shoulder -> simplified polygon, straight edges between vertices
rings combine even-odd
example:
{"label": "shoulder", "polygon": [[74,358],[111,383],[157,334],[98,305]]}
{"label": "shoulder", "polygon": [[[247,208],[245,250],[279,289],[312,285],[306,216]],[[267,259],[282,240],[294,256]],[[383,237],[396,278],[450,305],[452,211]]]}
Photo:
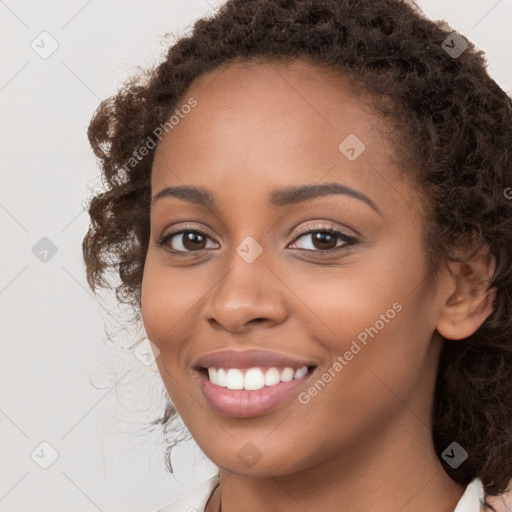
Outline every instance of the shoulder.
{"label": "shoulder", "polygon": [[181,496],[176,500],[175,500],[154,512],[204,512],[204,508],[208,499],[213,491],[217,486],[219,482],[219,475],[215,475],[205,482],[194,489]]}

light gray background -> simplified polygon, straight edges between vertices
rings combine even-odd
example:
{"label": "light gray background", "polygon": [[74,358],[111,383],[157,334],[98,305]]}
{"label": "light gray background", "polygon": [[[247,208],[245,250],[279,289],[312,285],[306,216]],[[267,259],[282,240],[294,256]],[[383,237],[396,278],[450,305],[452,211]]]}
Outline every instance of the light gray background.
{"label": "light gray background", "polygon": [[[99,183],[99,171],[86,137],[87,125],[100,100],[114,94],[121,83],[140,66],[155,64],[172,40],[164,40],[164,33],[183,34],[189,24],[222,2],[199,0],[138,1],[106,0],[34,1],[0,0],[0,90],[1,122],[0,145],[2,184],[0,191],[1,260],[0,271],[1,351],[0,356],[0,510],[6,512],[49,511],[152,511],[216,472],[191,441],[178,450],[176,477],[165,472],[160,432],[144,433],[143,426],[162,411],[162,387],[154,364],[146,365],[124,349],[135,339],[135,331],[121,332],[109,311],[118,312],[109,295],[96,300],[86,286],[80,246],[89,222],[82,206]],[[508,93],[512,93],[512,0],[426,0],[416,2],[433,19],[443,18],[487,53],[490,74]],[[48,237],[58,250],[43,263],[31,250],[42,237]],[[59,46],[49,58],[43,58],[31,47],[32,41],[40,53],[50,50],[53,38]],[[106,340],[103,322],[118,332],[112,343]],[[59,455],[47,470],[39,466],[51,461],[52,449],[40,442],[47,441]],[[44,30],[52,36],[39,36]]]}

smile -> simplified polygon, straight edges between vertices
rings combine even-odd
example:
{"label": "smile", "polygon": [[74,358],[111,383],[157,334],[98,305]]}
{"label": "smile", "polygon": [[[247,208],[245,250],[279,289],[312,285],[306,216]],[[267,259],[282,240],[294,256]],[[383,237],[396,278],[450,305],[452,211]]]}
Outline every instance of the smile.
{"label": "smile", "polygon": [[306,366],[296,369],[286,367],[282,368],[272,367],[265,370],[259,367],[250,368],[245,370],[234,368],[213,368],[198,370],[200,387],[203,395],[211,409],[222,416],[236,418],[247,418],[260,416],[271,412],[286,404],[288,400],[297,395],[310,379],[315,372],[316,366]]}
{"label": "smile", "polygon": [[227,369],[221,368],[217,369],[213,367],[207,369],[210,382],[218,386],[227,388],[233,390],[258,390],[266,386],[268,387],[277,385],[281,382],[289,382],[295,379],[299,379],[308,373],[308,366],[304,366],[296,370],[290,367],[280,368],[272,367],[267,369],[258,367],[247,369],[243,369],[231,368]]}

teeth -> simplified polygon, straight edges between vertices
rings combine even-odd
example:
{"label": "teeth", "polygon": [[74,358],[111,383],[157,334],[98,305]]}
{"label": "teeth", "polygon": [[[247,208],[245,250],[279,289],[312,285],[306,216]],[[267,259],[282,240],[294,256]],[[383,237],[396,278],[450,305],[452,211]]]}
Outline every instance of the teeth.
{"label": "teeth", "polygon": [[281,382],[288,382],[294,379],[294,371],[291,367],[287,367],[282,370],[280,377]]}
{"label": "teeth", "polygon": [[256,368],[252,368],[247,371],[245,375],[243,388],[249,390],[257,390],[263,388],[265,384],[264,380],[264,374],[260,369]]}
{"label": "teeth", "polygon": [[[225,370],[221,368],[222,369],[218,369],[216,376],[217,381],[216,384],[222,387],[226,387],[227,385],[227,377],[226,372]],[[215,383],[216,382],[210,378],[210,380]]]}
{"label": "teeth", "polygon": [[265,374],[264,382],[265,386],[272,386],[278,384],[280,381],[280,373],[278,369],[273,367],[268,370]]}
{"label": "teeth", "polygon": [[308,372],[307,367],[303,367],[295,371],[294,378],[297,379],[303,377]]}
{"label": "teeth", "polygon": [[228,389],[239,390],[244,388],[244,376],[240,370],[232,368],[228,370],[226,380],[226,386]]}
{"label": "teeth", "polygon": [[265,373],[258,367],[247,369],[244,374],[240,369],[233,368],[225,369],[208,368],[208,373],[209,379],[213,384],[233,390],[257,390],[267,386],[273,386],[281,382],[289,382],[294,379],[298,379],[307,374],[308,368],[305,366],[296,370],[290,367],[283,368],[281,372],[275,367],[270,368]]}

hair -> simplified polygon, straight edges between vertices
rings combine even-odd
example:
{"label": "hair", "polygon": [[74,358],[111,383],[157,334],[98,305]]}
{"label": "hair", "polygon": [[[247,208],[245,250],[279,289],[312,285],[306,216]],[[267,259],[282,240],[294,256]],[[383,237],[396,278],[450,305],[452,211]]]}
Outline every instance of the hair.
{"label": "hair", "polygon": [[[484,53],[457,34],[443,21],[432,21],[404,0],[230,0],[214,13],[195,22],[192,30],[169,47],[163,62],[128,79],[116,95],[101,102],[92,119],[88,131],[89,142],[100,161],[106,191],[92,197],[88,205],[91,223],[82,245],[90,289],[109,286],[104,274],[111,269],[121,280],[114,290],[119,301],[133,306],[136,320],[141,319],[141,285],[149,240],[150,180],[154,148],[133,164],[136,153],[155,133],[155,128],[166,123],[195,79],[221,66],[243,61],[290,62],[299,59],[337,72],[371,97],[374,107],[389,128],[388,135],[397,153],[401,170],[421,190],[426,206],[425,250],[433,270],[437,271],[441,262],[464,260],[457,250],[488,248],[496,264],[487,289],[496,288],[493,312],[473,335],[456,342],[444,340],[438,368],[431,423],[435,450],[447,474],[463,486],[479,476],[488,495],[504,493],[512,476],[512,203],[506,191],[512,184],[512,100],[487,73]],[[454,440],[468,452],[467,459],[457,468],[450,467],[440,455]],[[178,415],[169,401],[163,417],[153,422],[165,426]],[[461,55],[450,54],[443,42],[456,40]]]}

